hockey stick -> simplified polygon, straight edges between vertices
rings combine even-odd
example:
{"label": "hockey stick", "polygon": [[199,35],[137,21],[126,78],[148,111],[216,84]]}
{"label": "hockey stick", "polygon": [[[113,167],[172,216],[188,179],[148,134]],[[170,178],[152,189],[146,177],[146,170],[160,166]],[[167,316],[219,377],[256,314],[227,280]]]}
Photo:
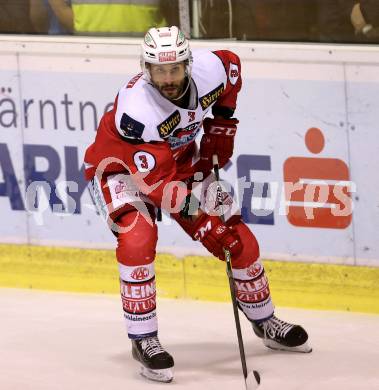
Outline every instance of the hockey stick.
{"label": "hockey stick", "polygon": [[[240,356],[245,384],[246,390],[251,390],[257,387],[260,383],[260,376],[258,371],[253,370],[253,377],[248,375],[245,352],[241,329],[240,320],[238,311],[238,307],[236,297],[234,280],[232,272],[232,262],[231,255],[230,251],[224,248],[225,258],[226,264],[232,303],[239,347]],[[216,155],[212,155],[213,168],[217,183],[217,202],[221,209],[223,205],[222,198],[222,189],[220,183],[218,156]],[[225,222],[225,216],[222,211],[220,217],[224,224]]]}

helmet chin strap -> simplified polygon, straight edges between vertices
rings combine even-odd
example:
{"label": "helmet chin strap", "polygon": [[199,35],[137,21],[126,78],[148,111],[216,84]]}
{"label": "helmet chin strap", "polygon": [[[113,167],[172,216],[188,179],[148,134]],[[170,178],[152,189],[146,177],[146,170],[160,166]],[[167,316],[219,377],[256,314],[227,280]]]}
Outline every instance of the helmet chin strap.
{"label": "helmet chin strap", "polygon": [[181,99],[187,92],[190,85],[190,79],[187,75],[187,84],[183,92],[179,97],[170,99],[170,100],[175,101],[177,101]]}

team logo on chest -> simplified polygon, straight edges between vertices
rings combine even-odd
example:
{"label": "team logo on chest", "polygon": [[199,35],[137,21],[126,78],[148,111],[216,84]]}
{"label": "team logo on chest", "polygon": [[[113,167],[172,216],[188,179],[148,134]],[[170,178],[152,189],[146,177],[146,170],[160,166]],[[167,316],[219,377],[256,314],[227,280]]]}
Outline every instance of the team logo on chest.
{"label": "team logo on chest", "polygon": [[168,141],[170,145],[171,149],[175,149],[187,144],[193,141],[199,132],[200,130],[200,122],[194,122],[186,127],[175,130],[174,133],[169,136]]}

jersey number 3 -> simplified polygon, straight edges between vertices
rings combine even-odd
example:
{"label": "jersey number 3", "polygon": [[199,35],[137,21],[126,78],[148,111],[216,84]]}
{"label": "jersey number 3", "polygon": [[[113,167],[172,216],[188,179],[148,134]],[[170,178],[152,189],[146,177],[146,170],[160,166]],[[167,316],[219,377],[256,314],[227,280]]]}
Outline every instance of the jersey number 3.
{"label": "jersey number 3", "polygon": [[143,151],[140,151],[134,154],[134,162],[139,172],[147,172],[152,170],[155,166],[155,159],[153,155],[147,152]]}

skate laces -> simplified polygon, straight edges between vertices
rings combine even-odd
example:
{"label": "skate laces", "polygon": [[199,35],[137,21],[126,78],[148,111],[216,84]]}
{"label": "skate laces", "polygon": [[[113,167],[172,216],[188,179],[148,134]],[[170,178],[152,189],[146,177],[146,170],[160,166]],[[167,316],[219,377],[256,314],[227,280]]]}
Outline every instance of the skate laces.
{"label": "skate laces", "polygon": [[280,338],[284,338],[287,334],[294,326],[293,324],[285,323],[287,322],[281,320],[274,316],[267,320],[262,323],[264,332],[264,338],[267,338],[267,336],[272,339],[274,339],[278,337]]}
{"label": "skate laces", "polygon": [[157,337],[149,337],[147,338],[141,339],[141,346],[144,352],[144,353],[148,355],[148,357],[151,357],[160,353],[161,353],[165,352],[160,343]]}

